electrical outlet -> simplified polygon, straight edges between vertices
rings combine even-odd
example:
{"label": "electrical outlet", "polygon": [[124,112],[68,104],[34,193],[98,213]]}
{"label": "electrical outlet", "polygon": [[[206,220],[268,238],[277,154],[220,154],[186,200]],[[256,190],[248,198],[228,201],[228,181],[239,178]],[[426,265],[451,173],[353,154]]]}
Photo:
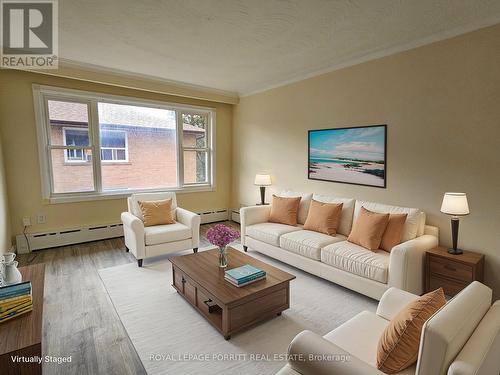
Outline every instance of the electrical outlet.
{"label": "electrical outlet", "polygon": [[37,216],[37,224],[45,224],[47,219],[46,215],[42,213],[38,213]]}
{"label": "electrical outlet", "polygon": [[30,226],[31,226],[31,218],[28,216],[24,217],[23,216],[22,222],[23,220],[23,226],[27,227]]}

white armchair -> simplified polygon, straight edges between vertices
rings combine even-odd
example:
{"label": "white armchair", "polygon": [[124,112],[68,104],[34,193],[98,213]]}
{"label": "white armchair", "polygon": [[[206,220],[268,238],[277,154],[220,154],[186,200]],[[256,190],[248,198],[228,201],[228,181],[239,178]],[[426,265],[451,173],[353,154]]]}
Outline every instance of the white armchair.
{"label": "white armchair", "polygon": [[[401,375],[419,375],[438,374],[458,375],[471,374],[480,375],[499,374],[500,367],[500,301],[491,306],[492,296],[491,289],[476,281],[469,285],[430,318],[424,325],[422,331],[417,363],[397,373]],[[384,375],[376,367],[377,343],[389,321],[404,307],[419,296],[391,287],[384,294],[380,300],[376,313],[364,311],[322,337],[310,331],[302,331],[292,341],[288,349],[288,364],[279,371],[277,375]]]}
{"label": "white armchair", "polygon": [[[121,218],[123,225],[126,249],[134,254],[138,262],[138,266],[142,268],[143,259],[174,252],[191,249],[196,253],[198,249],[199,245],[200,216],[187,210],[177,207],[176,197],[175,193],[166,192],[164,193],[152,193],[134,194],[128,198],[128,211],[121,214]],[[172,205],[173,217],[176,222],[173,224],[145,227],[142,218],[142,214],[138,202],[143,201],[161,200],[172,198]]]}

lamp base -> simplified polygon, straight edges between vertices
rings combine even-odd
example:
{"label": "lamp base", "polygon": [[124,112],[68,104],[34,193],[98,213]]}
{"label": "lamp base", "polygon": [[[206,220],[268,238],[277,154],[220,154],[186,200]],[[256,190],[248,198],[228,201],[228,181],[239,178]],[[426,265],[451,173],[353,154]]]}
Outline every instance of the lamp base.
{"label": "lamp base", "polygon": [[448,251],[448,253],[455,255],[458,255],[463,254],[463,251],[460,249],[449,248]]}

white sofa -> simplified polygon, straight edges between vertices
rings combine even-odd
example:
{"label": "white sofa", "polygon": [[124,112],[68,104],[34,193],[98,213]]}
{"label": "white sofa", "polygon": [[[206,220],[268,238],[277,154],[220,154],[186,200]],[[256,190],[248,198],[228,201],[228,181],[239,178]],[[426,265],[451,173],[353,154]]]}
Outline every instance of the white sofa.
{"label": "white sofa", "polygon": [[[170,253],[191,249],[196,253],[199,246],[200,215],[181,208],[177,207],[176,194],[169,192],[163,193],[152,193],[134,194],[127,199],[128,207],[128,212],[121,213],[121,218],[123,225],[126,250],[133,253],[137,260],[140,268],[144,259]],[[142,218],[142,214],[138,202],[144,201],[162,200],[172,198],[172,216],[176,222],[172,224],[145,227]]]}
{"label": "white sofa", "polygon": [[[268,222],[271,206],[257,206],[245,207],[240,210],[241,226],[241,240],[246,252],[248,248],[255,250],[313,274],[378,300],[388,288],[395,287],[419,295],[423,293],[424,283],[424,260],[426,251],[438,245],[438,227],[425,225],[426,214],[416,208],[406,208],[331,196],[284,191],[279,196],[301,196],[298,217],[298,227]],[[405,224],[402,243],[394,247],[390,253],[382,250],[374,252],[346,241],[352,226],[362,206],[369,210],[385,213],[408,213],[407,219]],[[326,202],[343,203],[342,211],[337,235],[333,236],[311,231],[303,230],[302,226],[306,220],[311,199]]]}
{"label": "white sofa", "polygon": [[[500,300],[491,305],[492,290],[478,282],[473,282],[438,311],[425,323],[422,331],[418,357],[416,364],[396,374],[401,375],[415,374],[420,375],[496,375],[500,373]],[[310,331],[303,331],[294,338],[288,349],[288,364],[277,373],[281,375],[384,375],[376,367],[377,343],[389,321],[408,303],[418,296],[395,288],[390,288],[385,292],[380,301],[376,313],[365,311],[357,315],[342,325],[322,337]]]}

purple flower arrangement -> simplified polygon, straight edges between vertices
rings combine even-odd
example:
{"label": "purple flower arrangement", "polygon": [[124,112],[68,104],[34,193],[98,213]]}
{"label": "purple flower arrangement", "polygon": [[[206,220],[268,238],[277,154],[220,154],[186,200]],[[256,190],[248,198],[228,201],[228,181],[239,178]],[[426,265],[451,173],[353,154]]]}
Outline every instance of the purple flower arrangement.
{"label": "purple flower arrangement", "polygon": [[240,237],[239,231],[230,228],[222,224],[218,224],[208,230],[206,235],[209,242],[214,245],[220,247],[218,248],[223,248]]}

